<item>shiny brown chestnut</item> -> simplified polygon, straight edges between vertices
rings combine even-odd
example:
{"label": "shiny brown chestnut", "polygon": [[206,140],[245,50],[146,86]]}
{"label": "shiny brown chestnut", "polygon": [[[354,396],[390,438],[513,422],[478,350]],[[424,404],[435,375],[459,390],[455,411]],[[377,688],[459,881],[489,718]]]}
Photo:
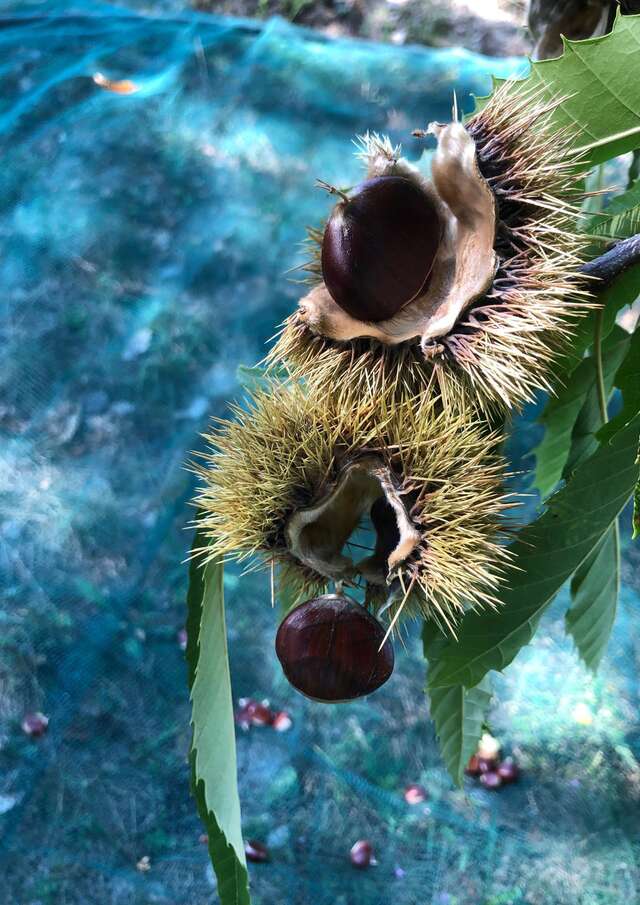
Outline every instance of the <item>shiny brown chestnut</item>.
{"label": "shiny brown chestnut", "polygon": [[338,594],[327,594],[300,604],[287,615],[279,627],[276,638],[276,652],[286,677],[295,688],[310,699],[330,703],[350,700],[372,693],[389,679],[394,667],[394,653],[392,645],[388,638],[380,650],[385,633],[381,624],[363,607],[349,598]]}
{"label": "shiny brown chestnut", "polygon": [[426,290],[441,241],[443,226],[436,203],[411,180],[400,176],[382,176],[366,180],[335,206],[325,227],[321,255],[322,274],[326,287],[336,304],[353,317],[361,321],[378,322],[392,318],[398,311]]}

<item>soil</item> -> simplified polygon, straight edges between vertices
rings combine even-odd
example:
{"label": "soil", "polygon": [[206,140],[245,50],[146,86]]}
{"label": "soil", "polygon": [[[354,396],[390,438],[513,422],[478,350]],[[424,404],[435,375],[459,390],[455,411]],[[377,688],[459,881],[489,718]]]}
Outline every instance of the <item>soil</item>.
{"label": "soil", "polygon": [[331,36],[352,36],[398,44],[421,44],[431,46],[446,46],[459,45],[480,53],[493,56],[523,55],[531,51],[531,43],[526,28],[526,5],[524,0],[488,0],[482,3],[468,3],[463,0],[358,0],[192,0],[196,8],[216,13],[264,19],[276,14],[296,23],[318,29]]}

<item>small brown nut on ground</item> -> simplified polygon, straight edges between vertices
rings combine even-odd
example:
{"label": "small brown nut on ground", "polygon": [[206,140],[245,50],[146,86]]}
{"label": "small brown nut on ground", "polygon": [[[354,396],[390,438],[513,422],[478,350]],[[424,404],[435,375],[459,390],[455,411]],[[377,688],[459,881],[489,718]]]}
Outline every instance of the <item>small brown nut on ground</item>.
{"label": "small brown nut on ground", "polygon": [[358,840],[351,848],[349,857],[352,865],[356,868],[361,869],[365,869],[376,863],[373,854],[373,849],[371,843],[367,840]]}

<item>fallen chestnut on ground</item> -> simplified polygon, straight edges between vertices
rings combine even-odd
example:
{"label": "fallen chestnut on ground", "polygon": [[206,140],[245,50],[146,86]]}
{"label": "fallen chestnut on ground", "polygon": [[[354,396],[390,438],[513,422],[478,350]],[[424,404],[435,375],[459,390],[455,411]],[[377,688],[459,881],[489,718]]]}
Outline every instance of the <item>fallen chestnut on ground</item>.
{"label": "fallen chestnut on ground", "polygon": [[49,722],[49,718],[40,712],[33,712],[25,715],[21,723],[21,727],[24,733],[29,736],[34,738],[38,738],[44,735],[47,730]]}
{"label": "fallen chestnut on ground", "polygon": [[512,758],[506,758],[499,766],[497,770],[498,774],[501,778],[503,784],[508,784],[516,782],[519,778],[520,772],[518,765]]}
{"label": "fallen chestnut on ground", "polygon": [[371,843],[367,840],[358,840],[352,847],[350,851],[350,860],[352,865],[359,869],[365,869],[376,862],[373,856],[373,849]]}
{"label": "fallen chestnut on ground", "polygon": [[479,780],[481,785],[490,790],[496,790],[502,785],[503,781],[499,773],[495,771],[488,771],[480,775]]}
{"label": "fallen chestnut on ground", "polygon": [[371,693],[387,681],[394,669],[394,654],[391,642],[387,639],[381,649],[385,633],[382,625],[361,605],[349,598],[338,594],[327,594],[300,604],[287,615],[279,627],[276,638],[276,652],[286,677],[296,689],[309,698],[323,702],[339,702],[354,699]]}
{"label": "fallen chestnut on ground", "polygon": [[361,321],[379,322],[389,319],[426,289],[440,244],[443,229],[436,203],[412,181],[400,176],[381,176],[366,180],[335,206],[325,228],[321,256],[322,272],[326,287],[336,304],[353,317]]}
{"label": "fallen chestnut on ground", "polygon": [[428,796],[425,788],[418,784],[409,784],[404,791],[404,797],[406,802],[411,805],[419,804],[425,801]]}
{"label": "fallen chestnut on ground", "polygon": [[245,842],[245,854],[248,861],[255,863],[266,863],[269,859],[269,851],[265,845],[255,840],[249,840]]}

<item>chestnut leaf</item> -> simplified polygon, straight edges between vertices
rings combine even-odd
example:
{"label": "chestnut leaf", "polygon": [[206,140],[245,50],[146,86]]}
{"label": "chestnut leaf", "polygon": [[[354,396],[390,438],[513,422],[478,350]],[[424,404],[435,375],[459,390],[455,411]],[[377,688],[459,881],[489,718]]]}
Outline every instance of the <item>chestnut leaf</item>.
{"label": "chestnut leaf", "polygon": [[[486,676],[476,687],[468,689],[461,685],[442,688],[425,689],[430,701],[430,710],[442,759],[454,783],[460,787],[463,780],[464,770],[471,756],[476,752],[492,697],[492,689],[490,676]],[[437,653],[447,641],[446,637],[435,623],[425,622],[422,635],[424,655],[428,663],[431,657],[437,657]]]}
{"label": "chestnut leaf", "polygon": [[640,323],[631,338],[628,351],[624,359],[619,366],[615,375],[614,384],[621,392],[623,405],[619,413],[613,418],[599,431],[598,436],[600,440],[607,440],[628,423],[640,410]]}
{"label": "chestnut leaf", "polygon": [[596,670],[606,648],[616,616],[620,577],[620,569],[617,528],[614,524],[602,540],[576,571],[571,582],[572,603],[565,617],[566,629],[573,639],[581,659],[590,670]]}
{"label": "chestnut leaf", "polygon": [[[580,41],[564,40],[564,51],[561,57],[532,63],[530,73],[515,83],[513,90],[517,92],[542,92],[542,100],[550,100],[562,96],[564,100],[552,114],[558,133],[568,130],[575,135],[574,150],[584,155],[583,160],[587,165],[592,166],[640,147],[640,94],[637,87],[640,83],[640,16],[622,15],[618,13],[611,34]],[[486,99],[477,98],[476,108],[483,107]]]}
{"label": "chestnut leaf", "polygon": [[[534,485],[545,498],[553,491],[565,472],[578,460],[579,447],[586,445],[593,452],[592,444],[597,446],[594,435],[600,424],[596,390],[596,374],[595,359],[591,356],[582,360],[579,366],[549,400],[539,420],[545,426],[545,433],[541,442],[532,452],[536,460]],[[608,394],[613,389],[614,377],[626,354],[630,343],[629,335],[619,327],[615,327],[603,344],[603,353],[605,384]],[[598,416],[597,422],[593,421],[591,414],[594,410]]]}
{"label": "chestnut leaf", "polygon": [[604,210],[592,214],[582,229],[590,235],[609,237],[613,239],[627,238],[640,232],[640,180],[636,180],[628,190],[614,197]]}
{"label": "chestnut leaf", "polygon": [[596,452],[575,470],[566,485],[549,499],[547,508],[534,522],[523,529],[510,547],[518,571],[511,572],[507,584],[500,594],[502,605],[497,612],[470,612],[464,617],[457,639],[450,639],[438,653],[437,659],[430,664],[428,683],[430,689],[462,684],[469,688],[475,686],[493,669],[501,670],[511,663],[521,648],[531,641],[543,613],[567,579],[579,568],[601,541],[633,494],[639,477],[640,467],[637,459],[640,430],[640,413],[609,440],[600,444]]}
{"label": "chestnut leaf", "polygon": [[[640,480],[637,481],[634,496],[634,504],[632,524],[633,528],[632,537],[634,541],[640,537]],[[640,447],[639,445],[638,456],[638,462],[640,462]]]}
{"label": "chestnut leaf", "polygon": [[[592,433],[600,418],[596,395],[594,358],[583,356],[593,342],[595,311],[577,323],[572,343],[558,369],[559,376],[555,394],[550,397],[539,420],[546,427],[543,439],[533,452],[536,458],[536,470],[534,484],[543,497],[551,493],[565,471],[570,470],[584,453],[595,449]],[[640,409],[640,385],[636,377],[640,370],[640,335],[638,330],[631,341],[626,332],[615,325],[616,316],[624,306],[634,301],[640,293],[640,266],[636,266],[621,274],[597,299],[604,307],[602,327],[605,388],[608,395],[615,385],[623,391],[624,411],[599,433],[599,438],[609,437]],[[640,182],[636,182],[631,190],[613,199],[606,209],[591,218],[584,227],[587,232],[624,238],[634,235],[640,224]],[[580,443],[580,433],[585,443]]]}
{"label": "chestnut leaf", "polygon": [[[596,383],[597,375],[595,359],[592,355],[586,361],[591,371],[592,381],[572,428],[567,460],[563,469],[562,478],[567,479],[579,464],[595,452],[598,447],[597,435],[602,427],[602,415],[600,408]],[[629,350],[631,339],[630,335],[620,327],[615,326],[612,332],[602,345],[603,372],[605,396],[608,401],[615,386],[618,370],[624,361]]]}
{"label": "chestnut leaf", "polygon": [[[609,238],[613,241],[629,238],[640,232],[640,179],[628,191],[614,197],[605,209],[591,215],[580,227],[585,233]],[[609,287],[598,293],[598,301],[604,308],[602,327],[602,336],[606,339],[614,327],[618,313],[622,308],[633,303],[640,294],[640,265],[634,265],[619,275]],[[566,384],[568,378],[582,362],[585,353],[593,341],[596,312],[592,311],[576,324],[572,339],[559,363],[558,372],[560,385]],[[594,246],[593,255],[598,254],[603,248]]]}
{"label": "chestnut leaf", "polygon": [[234,718],[225,624],[222,562],[212,561],[204,566],[202,551],[208,541],[197,531],[192,548],[187,603],[187,658],[192,707],[192,739],[190,753],[191,783],[199,814],[206,828],[210,856],[218,881],[218,895],[222,905],[250,905],[247,870],[241,829],[237,774]]}

